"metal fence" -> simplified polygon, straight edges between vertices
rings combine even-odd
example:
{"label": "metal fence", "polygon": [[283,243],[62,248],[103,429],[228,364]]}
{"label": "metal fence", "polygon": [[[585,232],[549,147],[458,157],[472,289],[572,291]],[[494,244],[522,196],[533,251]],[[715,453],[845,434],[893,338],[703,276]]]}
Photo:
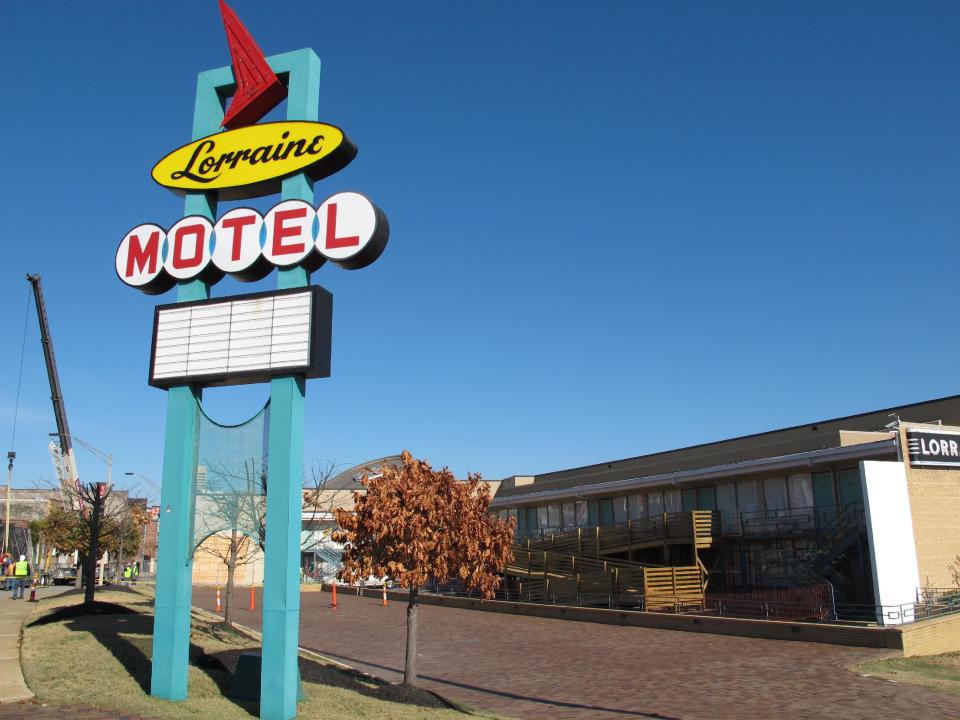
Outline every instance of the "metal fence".
{"label": "metal fence", "polygon": [[[881,605],[834,602],[832,590],[828,583],[800,587],[706,594],[705,606],[698,607],[678,603],[673,611],[690,615],[853,625],[899,625],[946,615],[960,613],[960,588],[917,588],[915,602],[898,605]],[[640,593],[576,593],[548,592],[538,588],[521,590],[502,588],[496,592],[493,599],[502,601],[640,611],[646,611],[644,596]],[[423,588],[424,592],[448,596],[482,598],[478,592],[467,589],[459,582],[439,583],[434,582]]]}

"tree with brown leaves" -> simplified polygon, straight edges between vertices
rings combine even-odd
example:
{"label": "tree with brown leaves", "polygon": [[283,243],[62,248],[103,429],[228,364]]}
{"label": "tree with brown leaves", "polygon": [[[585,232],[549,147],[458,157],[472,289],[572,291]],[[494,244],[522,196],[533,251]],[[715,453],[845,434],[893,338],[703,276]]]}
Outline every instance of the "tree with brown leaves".
{"label": "tree with brown leaves", "polygon": [[458,482],[447,468],[436,471],[425,461],[415,459],[404,450],[400,467],[385,465],[374,475],[365,474],[361,480],[366,492],[355,492],[353,511],[337,509],[334,514],[341,529],[334,533],[333,539],[344,544],[342,579],[350,583],[372,576],[391,579],[409,591],[407,614],[407,636],[404,684],[416,685],[417,608],[419,588],[432,578],[443,580],[458,578],[487,598],[492,598],[501,581],[500,574],[511,558],[512,521],[500,520],[488,513],[491,498],[488,486],[481,482],[479,474],[469,474],[467,482]]}

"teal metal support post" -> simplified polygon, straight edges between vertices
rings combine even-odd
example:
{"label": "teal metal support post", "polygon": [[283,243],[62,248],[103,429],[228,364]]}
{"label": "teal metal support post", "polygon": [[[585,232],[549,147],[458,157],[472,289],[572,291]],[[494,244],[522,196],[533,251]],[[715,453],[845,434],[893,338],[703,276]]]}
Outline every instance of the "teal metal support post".
{"label": "teal metal support post", "polygon": [[[302,485],[305,378],[290,375],[272,380],[267,501],[260,716],[266,720],[290,720],[295,717],[299,677],[297,666],[300,598],[299,561],[302,514]],[[172,700],[186,699],[192,577],[193,478],[195,473],[200,393],[198,388],[179,386],[169,389],[164,458],[151,695]],[[288,80],[288,120],[318,120],[320,60],[312,50],[305,49],[266,58],[275,72]],[[219,131],[225,100],[235,89],[232,69],[225,67],[200,73],[198,79],[192,139],[198,139]],[[302,173],[283,180],[281,198],[313,201],[313,182]],[[216,213],[216,196],[199,193],[187,193],[185,215],[200,214],[213,220]],[[311,278],[303,267],[279,271],[278,288],[307,287]],[[178,286],[177,302],[209,298],[209,287],[198,280]]]}
{"label": "teal metal support post", "polygon": [[[299,676],[297,663],[298,651],[300,596],[299,572],[301,547],[305,380],[302,376],[277,377],[271,381],[271,406],[266,521],[260,716],[261,720],[289,720],[296,717]],[[267,59],[276,73],[289,72],[287,120],[318,120],[320,60],[312,50],[301,50]],[[282,199],[299,199],[313,203],[313,183],[302,173],[283,180]],[[279,289],[302,287],[309,284],[309,275],[302,267],[279,271],[278,284]]]}
{"label": "teal metal support post", "polygon": [[[159,530],[151,678],[151,695],[168,700],[184,700],[187,696],[188,664],[192,591],[193,529],[193,481],[197,463],[196,452],[199,428],[200,389],[187,385],[171,387],[168,391]],[[223,116],[223,106],[216,92],[211,92],[211,73],[201,73],[198,78],[192,138],[197,139],[216,131]],[[201,215],[214,220],[218,201],[215,194],[187,193],[184,215]],[[209,285],[198,280],[178,284],[177,302],[208,299]]]}

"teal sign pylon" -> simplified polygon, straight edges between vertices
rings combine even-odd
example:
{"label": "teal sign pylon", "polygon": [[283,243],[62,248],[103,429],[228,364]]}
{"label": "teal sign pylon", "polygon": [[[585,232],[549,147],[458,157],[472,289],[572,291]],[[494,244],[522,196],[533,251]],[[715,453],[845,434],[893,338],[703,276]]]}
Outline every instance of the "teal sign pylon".
{"label": "teal sign pylon", "polygon": [[[299,560],[302,507],[302,483],[305,377],[293,375],[271,379],[271,420],[268,440],[269,460],[267,499],[260,717],[266,720],[287,720],[296,717],[298,633],[300,601]],[[187,697],[192,571],[193,479],[197,464],[200,386],[180,385],[169,388],[163,466],[151,685],[151,695],[170,700],[183,700]],[[320,59],[311,49],[303,49],[265,58],[272,69],[288,85],[287,120],[318,120]],[[224,101],[236,90],[232,68],[224,67],[198,74],[192,140],[218,132],[224,116]],[[201,215],[213,222],[217,211],[217,193],[186,192],[185,215]],[[282,180],[281,198],[314,201],[313,181],[302,172]],[[210,298],[210,286],[199,279],[177,284],[177,303]],[[278,270],[278,289],[305,287],[310,283],[310,273],[301,267]]]}

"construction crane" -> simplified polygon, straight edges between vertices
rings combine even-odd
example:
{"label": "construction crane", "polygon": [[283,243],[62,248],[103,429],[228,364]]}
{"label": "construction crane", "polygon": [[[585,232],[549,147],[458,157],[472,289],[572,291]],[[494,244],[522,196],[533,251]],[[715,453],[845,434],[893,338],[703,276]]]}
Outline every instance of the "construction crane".
{"label": "construction crane", "polygon": [[73,449],[73,440],[69,429],[64,401],[59,379],[53,345],[43,294],[40,274],[29,274],[25,277],[31,283],[35,300],[44,356],[57,428],[58,448],[51,442],[50,453],[59,480],[73,491],[79,484],[76,461]]}

